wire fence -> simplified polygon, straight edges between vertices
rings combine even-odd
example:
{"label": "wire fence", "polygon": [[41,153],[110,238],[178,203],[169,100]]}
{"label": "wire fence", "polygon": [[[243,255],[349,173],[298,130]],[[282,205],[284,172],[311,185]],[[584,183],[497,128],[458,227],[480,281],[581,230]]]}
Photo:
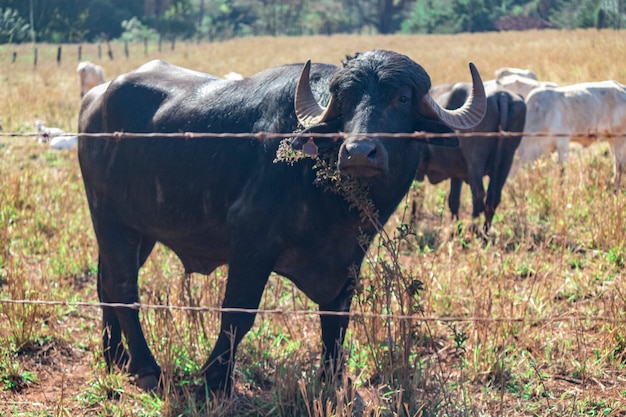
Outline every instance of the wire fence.
{"label": "wire fence", "polygon": [[89,309],[112,308],[121,309],[175,311],[201,313],[207,312],[216,313],[236,313],[283,316],[338,316],[354,318],[363,318],[389,320],[408,320],[422,322],[461,323],[496,323],[500,322],[544,324],[575,321],[596,322],[626,323],[626,318],[590,315],[579,313],[570,313],[547,317],[525,316],[506,317],[454,316],[426,316],[422,314],[399,314],[364,312],[353,311],[347,312],[315,310],[252,309],[240,308],[231,308],[208,306],[195,306],[148,304],[136,302],[131,304],[94,302],[29,299],[11,299],[5,298],[0,300],[0,305],[31,305],[61,307],[72,307]]}
{"label": "wire fence", "polygon": [[301,133],[297,132],[285,133],[267,132],[233,133],[185,132],[130,132],[118,131],[102,133],[67,132],[60,133],[30,132],[0,132],[0,137],[8,137],[17,138],[22,137],[31,138],[76,137],[81,138],[120,139],[162,138],[195,139],[217,139],[232,138],[264,140],[290,137],[314,138],[339,140],[365,138],[421,139],[428,140],[438,138],[476,138],[495,137],[510,138],[522,136],[526,138],[555,138],[559,137],[570,138],[586,138],[592,141],[611,138],[626,138],[626,132],[611,133],[607,132],[512,132],[508,131],[492,132],[467,132],[435,133],[419,131],[408,133],[348,133],[344,132],[324,133]]}
{"label": "wire fence", "polygon": [[[119,56],[119,49],[123,47],[123,54],[127,60],[132,55],[136,55],[140,42],[130,42],[126,40],[122,42],[106,42],[105,46],[101,43],[97,43],[97,54],[98,60],[102,60],[105,54],[111,62],[115,56]],[[74,46],[52,46],[46,47],[42,45],[42,50],[44,50],[44,55],[50,54],[49,50],[56,50],[55,59],[58,65],[61,65],[63,61],[72,61],[75,55],[78,62],[84,59],[84,52],[90,51],[85,55],[92,55],[89,53],[94,46],[93,44],[87,44],[84,49],[81,43],[76,46],[76,53],[71,52]],[[27,48],[20,48],[20,51],[14,50],[10,54],[6,53],[3,55],[8,55],[12,64],[18,63],[18,57],[26,61],[30,61],[36,68],[41,59],[39,52],[39,46],[33,46],[32,49]],[[163,44],[168,42],[160,36],[155,48],[154,43],[146,38],[142,41],[143,47],[143,55],[148,56],[150,50],[154,49],[160,53],[163,51]],[[176,39],[171,39],[169,51],[174,51],[176,46]],[[51,59],[44,56],[44,59]],[[70,58],[63,58],[67,56]]]}
{"label": "wire fence", "polygon": [[[31,299],[16,299],[4,298],[0,300],[0,305],[28,305],[70,307],[90,309],[111,308],[142,310],[159,310],[193,312],[232,313],[243,313],[265,315],[292,316],[346,316],[352,318],[374,318],[386,320],[409,320],[421,322],[434,322],[447,323],[458,322],[474,323],[481,322],[486,323],[509,322],[545,324],[549,323],[575,321],[596,322],[626,323],[626,318],[588,315],[580,313],[570,313],[544,317],[527,316],[507,317],[448,316],[444,317],[426,316],[422,314],[413,315],[399,314],[385,314],[353,311],[349,312],[302,310],[260,309],[229,308],[208,306],[160,305],[135,302],[131,304]],[[138,133],[118,131],[107,133],[89,133],[69,132],[52,134],[13,132],[0,132],[0,137],[29,138],[75,137],[94,139],[113,139],[118,140],[134,138],[212,139],[229,138],[254,139],[261,141],[268,139],[289,137],[320,138],[339,140],[362,137],[376,137],[406,139],[422,139],[426,140],[445,137],[472,138],[477,137],[518,137],[522,135],[534,139],[548,137],[586,137],[590,139],[613,138],[626,138],[626,132],[618,134],[598,133],[544,132],[528,133],[503,131],[497,132],[466,132],[444,133],[417,132],[407,133],[287,133],[261,132],[251,133],[163,132],[142,132]]]}

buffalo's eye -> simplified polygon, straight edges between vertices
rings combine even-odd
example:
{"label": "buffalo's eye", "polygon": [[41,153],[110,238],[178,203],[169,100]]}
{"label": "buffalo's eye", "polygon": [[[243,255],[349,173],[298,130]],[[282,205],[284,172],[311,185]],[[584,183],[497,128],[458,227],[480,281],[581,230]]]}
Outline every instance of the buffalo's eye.
{"label": "buffalo's eye", "polygon": [[403,95],[398,98],[399,103],[403,104],[407,104],[410,101],[408,97],[404,95]]}

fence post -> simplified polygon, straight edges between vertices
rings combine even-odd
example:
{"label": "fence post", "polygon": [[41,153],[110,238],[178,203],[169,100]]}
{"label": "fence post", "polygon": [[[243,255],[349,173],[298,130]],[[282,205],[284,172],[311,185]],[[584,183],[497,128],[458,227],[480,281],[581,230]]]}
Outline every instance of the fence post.
{"label": "fence post", "polygon": [[159,53],[161,53],[162,49],[162,35],[160,34],[159,33],[158,48]]}
{"label": "fence post", "polygon": [[113,54],[110,43],[111,42],[107,41],[107,47],[108,49],[107,53],[109,57],[110,60],[113,60]]}
{"label": "fence post", "polygon": [[171,49],[171,51],[174,51],[175,49],[175,45],[176,39],[174,38],[172,38]]}
{"label": "fence post", "polygon": [[100,42],[98,45],[98,58],[101,62],[102,56],[102,50]]}
{"label": "fence post", "polygon": [[38,55],[38,49],[36,46],[34,49],[34,67],[37,67]]}
{"label": "fence post", "polygon": [[12,63],[15,63],[16,61],[17,56],[17,52],[15,50],[12,55]]}
{"label": "fence post", "polygon": [[79,62],[82,61],[82,45],[79,45],[78,48],[78,60]]}
{"label": "fence post", "polygon": [[129,51],[128,42],[126,39],[125,43],[124,48],[125,55],[128,60],[129,57]]}
{"label": "fence post", "polygon": [[61,64],[62,52],[62,47],[60,46],[58,46],[57,55],[57,64],[59,65]]}

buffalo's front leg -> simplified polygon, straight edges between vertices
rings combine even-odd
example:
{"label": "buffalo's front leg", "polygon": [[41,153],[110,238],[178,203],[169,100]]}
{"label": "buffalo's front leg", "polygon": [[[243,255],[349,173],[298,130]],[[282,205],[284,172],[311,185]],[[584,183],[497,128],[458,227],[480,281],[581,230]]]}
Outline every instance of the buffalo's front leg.
{"label": "buffalo's front leg", "polygon": [[229,309],[239,309],[254,310],[258,309],[262,294],[273,266],[273,262],[253,262],[231,261],[225,296],[223,301],[220,331],[215,347],[202,369],[206,386],[198,393],[202,395],[205,388],[212,392],[230,394],[232,387],[232,373],[234,366],[234,361],[237,348],[244,335],[249,331],[253,324],[256,316],[256,312],[229,311]]}
{"label": "buffalo's front leg", "polygon": [[323,364],[322,375],[325,379],[341,378],[343,367],[343,344],[345,336],[349,323],[349,315],[345,314],[332,314],[335,313],[349,313],[350,307],[354,291],[355,279],[349,279],[342,289],[339,295],[331,302],[320,306],[320,316],[323,346],[322,357]]}

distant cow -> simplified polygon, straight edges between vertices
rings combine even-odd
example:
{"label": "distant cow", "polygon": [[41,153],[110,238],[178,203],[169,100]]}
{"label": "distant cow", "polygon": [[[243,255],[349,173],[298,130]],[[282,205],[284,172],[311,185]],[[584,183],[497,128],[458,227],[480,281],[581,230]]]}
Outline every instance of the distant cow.
{"label": "distant cow", "polygon": [[528,69],[524,69],[509,67],[503,67],[495,71],[495,76],[496,80],[507,76],[514,75],[523,77],[537,81],[538,77],[534,71]]}
{"label": "distant cow", "polygon": [[232,72],[232,71],[225,74],[223,78],[231,80],[241,80],[244,78],[246,78],[241,74],[236,72]]}
{"label": "distant cow", "polygon": [[[330,191],[316,175],[316,158],[305,158],[291,164],[276,162],[277,151],[291,142],[281,137],[225,137],[202,139],[155,137],[121,139],[113,135],[108,138],[79,138],[78,156],[99,249],[98,272],[98,294],[101,302],[131,304],[139,302],[137,275],[157,241],[169,246],[180,258],[187,272],[210,273],[220,265],[230,265],[222,307],[240,310],[222,312],[221,329],[213,350],[202,369],[207,390],[229,392],[237,345],[252,326],[269,274],[273,271],[288,278],[327,313],[348,313],[357,277],[365,252],[377,231],[343,195]],[[406,56],[390,51],[374,50],[348,57],[342,66],[309,63],[272,68],[240,80],[218,79],[156,60],[89,91],[83,100],[79,120],[80,133],[119,132],[144,132],[283,133],[288,139],[299,126],[306,134],[344,132],[343,141],[297,135],[290,146],[315,154],[315,149],[340,172],[339,182],[363,187],[381,225],[387,221],[411,185],[420,160],[423,142],[369,133],[450,132],[454,129],[469,129],[482,121],[487,103],[478,71],[470,64],[474,89],[464,106],[454,112],[440,107],[428,93],[431,79],[423,68]],[[108,366],[118,365],[135,376],[138,386],[148,390],[157,386],[161,371],[147,344],[136,309],[103,307],[103,350]],[[321,315],[324,368],[334,374],[341,371],[340,351],[349,321],[348,314]]]}
{"label": "distant cow", "polygon": [[[467,138],[461,141],[458,148],[447,148],[428,145],[426,151],[422,153],[422,160],[415,177],[422,182],[426,176],[431,184],[436,184],[447,179],[451,179],[448,206],[454,218],[458,219],[462,182],[468,183],[471,189],[473,206],[472,218],[477,219],[483,212],[485,217],[484,230],[488,231],[495,211],[501,200],[501,192],[511,167],[516,149],[520,142],[526,113],[526,105],[521,97],[492,83],[487,88],[487,114],[481,123],[466,132],[520,132],[519,136]],[[470,94],[471,85],[464,83],[458,83],[449,91],[436,100],[448,109],[455,109],[462,105]],[[486,197],[483,182],[483,176],[490,176],[489,184]]]}
{"label": "distant cow", "polygon": [[[505,75],[502,75],[492,80],[487,80],[483,82],[486,89],[495,88],[499,86],[520,96],[525,99],[533,89],[542,87],[553,88],[558,86],[556,83],[543,81],[539,81],[534,78],[529,78],[528,76],[517,74],[509,74]],[[456,83],[436,84],[431,89],[431,94],[434,96],[442,96],[451,92]]]}
{"label": "distant cow", "polygon": [[35,122],[38,135],[37,140],[41,143],[48,142],[52,149],[61,150],[65,150],[75,148],[77,145],[77,136],[73,135],[69,135],[63,130],[59,128],[45,126],[42,121],[38,120]]}
{"label": "distant cow", "polygon": [[[515,165],[520,165],[534,161],[542,155],[557,151],[559,163],[567,162],[570,140],[585,146],[595,143],[598,138],[603,138],[608,141],[614,156],[614,189],[618,191],[626,162],[626,138],[622,135],[626,134],[626,88],[622,85],[612,80],[601,82],[592,82],[554,88],[541,88],[533,90],[527,98],[527,114],[523,137],[517,153]],[[552,133],[565,135],[538,137],[533,137],[532,133]]]}
{"label": "distant cow", "polygon": [[539,81],[529,78],[517,75],[507,75],[496,80],[497,83],[506,89],[519,95],[526,99],[530,92],[536,88],[554,88],[559,86],[556,83]]}
{"label": "distant cow", "polygon": [[80,79],[81,91],[81,97],[83,97],[89,90],[97,85],[101,84],[105,82],[104,76],[104,72],[101,66],[88,61],[83,61],[78,64],[77,71],[79,75]]}

